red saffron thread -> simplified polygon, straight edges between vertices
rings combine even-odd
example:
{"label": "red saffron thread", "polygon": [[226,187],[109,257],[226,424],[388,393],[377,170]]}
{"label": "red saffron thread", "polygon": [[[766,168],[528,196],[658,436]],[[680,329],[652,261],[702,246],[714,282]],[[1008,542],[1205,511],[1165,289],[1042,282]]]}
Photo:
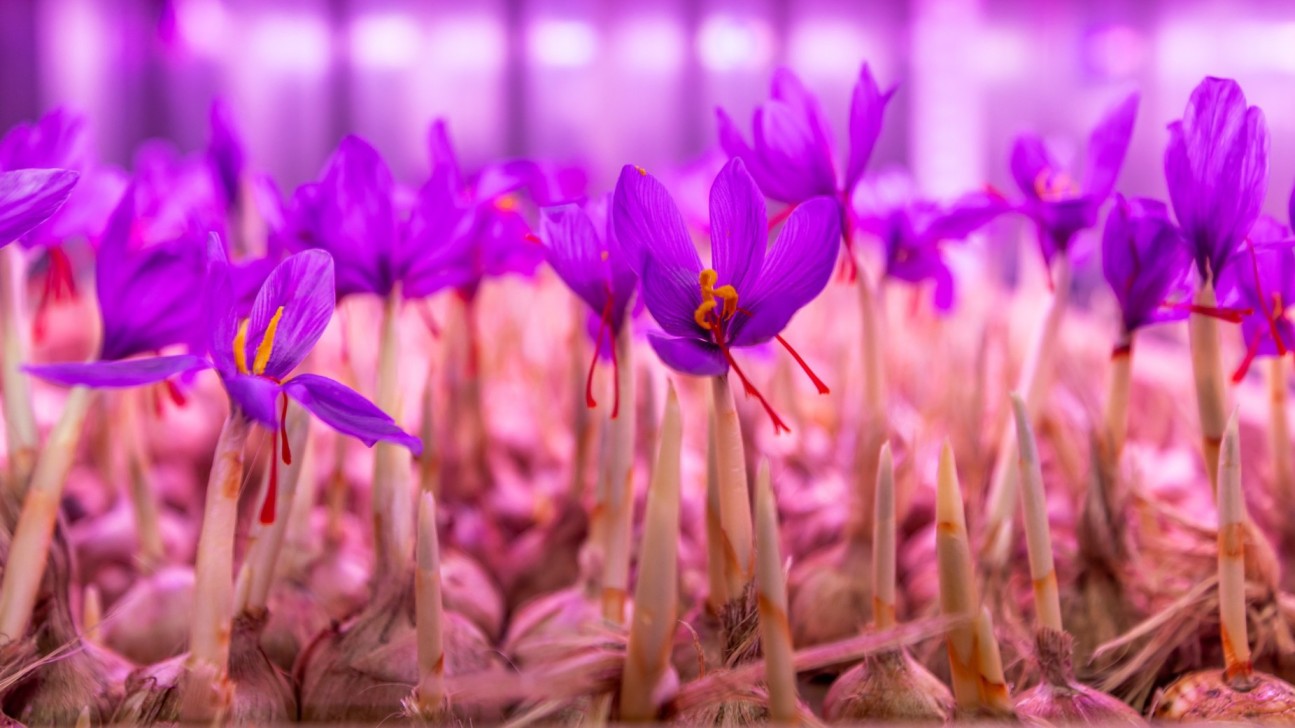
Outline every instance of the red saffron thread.
{"label": "red saffron thread", "polygon": [[814,384],[819,394],[825,395],[830,393],[828,386],[815,374],[797,351],[780,335],[775,335],[776,340],[785,348]]}
{"label": "red saffron thread", "polygon": [[745,395],[755,397],[765,410],[772,420],[775,430],[775,434],[786,432],[790,433],[790,429],[780,417],[765,397],[758,391],[738,365],[729,348],[725,343],[721,326],[715,326],[712,330],[715,336],[716,344],[723,354],[728,364],[737,375],[743,386]]}
{"label": "red saffron thread", "polygon": [[259,517],[260,523],[264,525],[274,524],[276,512],[279,447],[279,440],[278,436],[272,436],[272,457],[268,465],[270,469],[267,491]]}

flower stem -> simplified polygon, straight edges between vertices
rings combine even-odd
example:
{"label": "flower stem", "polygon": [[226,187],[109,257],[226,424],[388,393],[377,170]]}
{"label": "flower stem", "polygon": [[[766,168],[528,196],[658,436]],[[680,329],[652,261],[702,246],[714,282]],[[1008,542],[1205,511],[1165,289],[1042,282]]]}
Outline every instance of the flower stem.
{"label": "flower stem", "polygon": [[89,388],[78,386],[70,391],[61,416],[51,433],[35,464],[19,518],[10,543],[6,562],[11,567],[5,569],[0,587],[0,646],[23,638],[29,625],[45,569],[64,486],[75,455],[82,428],[93,394]]}
{"label": "flower stem", "polygon": [[[946,442],[941,451],[937,479],[936,517],[937,521],[936,542],[941,613],[949,617],[961,617],[974,620],[980,602],[967,532],[963,499],[951,446]],[[975,650],[975,626],[969,622],[950,629],[946,644],[950,665],[951,684],[958,708],[962,711],[973,711],[980,705],[980,692]]]}
{"label": "flower stem", "polygon": [[443,635],[443,608],[440,553],[437,530],[436,499],[433,493],[425,491],[420,494],[418,504],[415,585],[415,617],[417,641],[417,657],[419,681],[413,692],[413,702],[420,716],[426,718],[439,715],[445,707],[447,697],[444,684],[445,658]]}
{"label": "flower stem", "polygon": [[122,404],[123,428],[127,441],[126,450],[129,491],[136,529],[138,545],[138,559],[140,571],[146,574],[150,573],[165,560],[165,546],[161,536],[158,501],[149,481],[150,465],[142,419],[146,409],[143,400],[148,390],[142,389],[121,391]]}
{"label": "flower stem", "polygon": [[1021,476],[1023,483],[1022,497],[1025,531],[1038,627],[1063,631],[1060,602],[1041,467],[1036,441],[1024,402],[1015,392],[1012,399],[1020,457]]}
{"label": "flower stem", "polygon": [[28,375],[20,369],[27,358],[27,332],[23,320],[25,280],[25,267],[21,245],[13,244],[0,249],[0,386],[3,390],[4,416],[10,467],[10,487],[14,494],[21,496],[33,471],[39,443]]}
{"label": "flower stem", "polygon": [[[1269,446],[1272,464],[1273,489],[1276,501],[1283,512],[1290,513],[1295,503],[1295,469],[1292,465],[1290,432],[1287,411],[1287,371],[1285,357],[1278,356],[1269,358],[1268,371],[1268,383],[1270,398]],[[1285,528],[1288,540],[1293,530],[1288,524]]]}
{"label": "flower stem", "polygon": [[1218,554],[1220,629],[1225,661],[1225,676],[1230,680],[1243,680],[1251,674],[1250,650],[1248,639],[1245,593],[1245,551],[1247,516],[1241,489],[1241,454],[1236,418],[1234,414],[1227,424],[1221,445],[1218,494]]}
{"label": "flower stem", "polygon": [[603,618],[615,624],[622,624],[628,587],[633,508],[633,477],[635,422],[634,399],[634,373],[632,363],[632,327],[622,326],[615,339],[616,379],[617,396],[621,409],[609,422],[609,436],[606,508],[607,521],[604,572],[602,587]]}
{"label": "flower stem", "polygon": [[250,420],[235,408],[224,422],[215,450],[209,478],[196,558],[194,596],[190,638],[190,652],[185,665],[187,676],[182,683],[185,711],[197,717],[219,713],[228,694],[227,680],[233,601],[233,564],[238,515],[238,502],[244,471],[244,445],[251,428]]}
{"label": "flower stem", "polygon": [[[281,458],[273,458],[266,468],[267,486],[262,488],[262,499],[268,489],[269,472],[272,467],[278,470],[278,489],[274,519],[268,526],[258,521],[253,525],[245,563],[250,579],[245,601],[237,606],[237,611],[257,615],[266,609],[280,554],[290,520],[287,513],[294,508],[298,485],[307,456],[306,450],[310,421],[309,414],[298,404],[290,401],[286,421],[288,448],[294,455],[290,464],[283,463]],[[271,437],[280,437],[280,433],[271,433]]]}
{"label": "flower stem", "polygon": [[[408,455],[400,446],[387,442],[379,442],[374,447],[374,470],[372,488],[372,500],[375,545],[374,582],[375,587],[403,572],[411,555],[411,529]],[[398,287],[387,296],[384,302],[379,348],[376,406],[399,421],[400,417],[399,340],[398,316],[400,295]]]}
{"label": "flower stem", "polygon": [[716,469],[720,509],[720,535],[724,558],[726,591],[730,599],[739,599],[753,578],[753,564],[752,517],[743,442],[734,399],[726,377],[716,377],[711,380],[716,422]]}
{"label": "flower stem", "polygon": [[[1189,340],[1206,469],[1213,489],[1217,492],[1219,467],[1219,449],[1227,417],[1225,383],[1221,354],[1218,319],[1194,310],[1189,316]],[[1206,280],[1201,282],[1193,301],[1197,308],[1210,311],[1218,306],[1212,281]]]}
{"label": "flower stem", "polygon": [[[1071,280],[1071,264],[1067,254],[1056,257],[1053,273],[1054,294],[1038,329],[1020,373],[1015,391],[1021,393],[1030,419],[1036,418],[1045,398],[1064,316],[1070,296]],[[986,506],[985,536],[982,547],[987,568],[992,572],[1001,571],[1007,564],[1012,538],[1012,523],[1019,485],[1018,457],[1015,434],[1009,426],[1002,433],[991,477]]]}
{"label": "flower stem", "polygon": [[419,470],[420,492],[431,493],[437,497],[441,497],[441,453],[436,432],[435,398],[436,367],[429,364],[420,406],[421,412],[421,426],[420,433],[423,444],[423,452],[418,460]]}
{"label": "flower stem", "polygon": [[624,721],[652,721],[658,716],[657,689],[669,669],[678,601],[677,564],[680,521],[682,427],[680,410],[674,388],[671,384],[667,392],[664,415],[660,430],[660,440],[647,499],[644,530],[640,551],[646,558],[641,559],[637,583],[620,699],[620,718]]}
{"label": "flower stem", "polygon": [[873,626],[880,631],[896,625],[896,527],[895,484],[893,459],[889,443],[884,443],[880,450],[875,497],[873,540]]}
{"label": "flower stem", "polygon": [[798,698],[788,611],[784,564],[780,553],[777,505],[772,489],[768,460],[762,460],[757,471],[756,486],[756,533],[757,569],[756,578],[762,649],[764,658],[770,723],[790,725],[799,723]]}
{"label": "flower stem", "polygon": [[1104,420],[1111,457],[1118,464],[1127,436],[1129,398],[1131,386],[1131,369],[1134,341],[1134,332],[1126,332],[1112,351],[1110,359],[1111,363],[1110,376]]}

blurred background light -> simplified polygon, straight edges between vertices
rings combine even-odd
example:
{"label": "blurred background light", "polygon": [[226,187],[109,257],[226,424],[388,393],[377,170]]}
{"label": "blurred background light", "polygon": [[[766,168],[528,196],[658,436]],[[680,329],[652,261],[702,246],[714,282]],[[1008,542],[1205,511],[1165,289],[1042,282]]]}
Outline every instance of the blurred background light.
{"label": "blurred background light", "polygon": [[663,74],[677,71],[683,64],[686,44],[682,30],[676,21],[664,17],[660,18],[637,19],[624,23],[619,31],[614,47],[622,66],[630,70],[656,74]]}
{"label": "blurred background light", "polygon": [[541,64],[561,68],[577,68],[589,65],[595,60],[598,52],[598,36],[593,27],[586,22],[574,20],[543,20],[536,23],[531,29],[529,37],[529,47],[532,57]]}
{"label": "blurred background light", "polygon": [[399,14],[377,14],[362,16],[351,24],[349,40],[351,56],[357,64],[374,69],[396,69],[408,67],[414,63],[424,43],[417,20],[407,15]]}
{"label": "blurred background light", "polygon": [[757,18],[726,15],[714,15],[705,19],[701,25],[697,39],[698,54],[703,65],[714,71],[727,71],[759,68],[768,64],[773,54],[773,34],[768,22]]}
{"label": "blurred background light", "polygon": [[864,59],[876,57],[875,49],[869,48],[869,40],[862,29],[846,18],[830,18],[798,24],[792,31],[788,43],[788,63],[796,71],[808,77],[853,78],[857,75],[859,63],[850,64],[844,59]]}
{"label": "blurred background light", "polygon": [[222,0],[174,0],[172,6],[177,41],[190,51],[203,56],[216,57],[222,53],[229,39],[230,21],[229,12]]}
{"label": "blurred background light", "polygon": [[445,17],[434,24],[426,46],[430,54],[430,63],[433,67],[447,71],[477,71],[497,69],[504,65],[506,53],[506,38],[503,28],[498,21],[487,16]]}
{"label": "blurred background light", "polygon": [[331,46],[329,29],[324,20],[314,15],[302,14],[298,15],[270,15],[255,22],[250,32],[249,45],[253,59],[266,70],[286,74],[319,75],[326,70],[330,60]]}

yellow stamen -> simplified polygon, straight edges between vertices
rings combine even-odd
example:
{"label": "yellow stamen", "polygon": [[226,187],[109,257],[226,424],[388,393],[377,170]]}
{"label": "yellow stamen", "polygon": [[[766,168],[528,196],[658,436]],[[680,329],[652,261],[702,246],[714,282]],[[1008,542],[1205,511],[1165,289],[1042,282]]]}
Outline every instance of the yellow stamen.
{"label": "yellow stamen", "polygon": [[1076,184],[1065,172],[1057,171],[1045,167],[1036,176],[1034,183],[1034,188],[1037,196],[1042,199],[1051,201],[1060,199],[1078,194],[1079,190]]}
{"label": "yellow stamen", "polygon": [[609,255],[609,251],[603,250],[600,254],[600,260],[604,262],[608,261]]}
{"label": "yellow stamen", "polygon": [[253,367],[253,373],[257,375],[263,375],[271,355],[278,325],[284,311],[284,306],[279,306],[268,324],[264,335],[256,351]]}
{"label": "yellow stamen", "polygon": [[695,310],[694,315],[695,320],[700,327],[708,330],[712,327],[712,323],[708,320],[707,316],[715,309],[717,304],[715,299],[705,301]]}
{"label": "yellow stamen", "polygon": [[494,205],[498,210],[507,212],[516,210],[519,206],[516,196],[511,194],[499,196],[494,202]]}
{"label": "yellow stamen", "polygon": [[243,320],[240,324],[233,342],[233,353],[235,362],[237,369],[240,374],[249,374],[246,358],[246,340],[248,324],[248,320]]}
{"label": "yellow stamen", "polygon": [[724,302],[723,310],[721,315],[722,319],[726,320],[733,317],[737,310],[738,294],[735,288],[731,285],[725,285],[713,290],[714,296]]}
{"label": "yellow stamen", "polygon": [[642,167],[636,165],[635,168],[641,175],[646,176],[647,174],[646,170]]}

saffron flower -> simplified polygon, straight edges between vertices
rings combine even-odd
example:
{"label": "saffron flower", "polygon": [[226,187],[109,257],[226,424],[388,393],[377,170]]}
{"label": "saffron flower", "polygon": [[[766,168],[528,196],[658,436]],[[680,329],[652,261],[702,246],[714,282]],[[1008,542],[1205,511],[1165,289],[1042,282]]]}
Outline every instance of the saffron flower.
{"label": "saffron flower", "polygon": [[215,99],[210,110],[210,136],[206,150],[207,161],[213,175],[217,190],[222,196],[227,207],[234,207],[240,203],[242,180],[246,166],[246,153],[242,138],[234,122],[233,114],[227,103],[220,99]]}
{"label": "saffron flower", "polygon": [[1188,280],[1191,269],[1191,253],[1186,240],[1170,219],[1164,203],[1146,198],[1125,198],[1117,195],[1116,203],[1108,214],[1102,237],[1102,272],[1120,307],[1123,331],[1127,335],[1145,326],[1184,317],[1184,308],[1165,306],[1169,299],[1185,299],[1189,297]]}
{"label": "saffron flower", "polygon": [[727,112],[717,108],[720,143],[729,156],[742,159],[761,190],[770,198],[792,205],[820,196],[849,196],[861,178],[880,133],[882,114],[894,91],[881,92],[865,63],[853,90],[848,128],[849,150],[844,179],[838,183],[829,128],[817,100],[791,70],[781,67],[774,72],[771,87],[771,99],[756,108],[752,121],[753,143],[748,144]]}
{"label": "saffron flower", "polygon": [[[596,404],[592,393],[593,375],[597,358],[605,342],[612,353],[613,368],[617,366],[614,346],[610,346],[630,320],[630,303],[638,282],[620,247],[615,244],[605,206],[591,215],[590,211],[573,204],[544,208],[541,213],[540,237],[547,246],[550,265],[567,286],[588,306],[598,321],[595,336],[595,351],[586,380],[586,402],[591,408]],[[614,418],[619,408],[618,399],[612,409]],[[600,218],[595,225],[594,217]]]}
{"label": "saffron flower", "polygon": [[1073,173],[1058,161],[1037,134],[1023,134],[1014,141],[1010,162],[1012,176],[1025,198],[1020,210],[1034,221],[1045,262],[1050,266],[1054,255],[1067,253],[1076,233],[1096,224],[1101,206],[1113,190],[1128,149],[1140,97],[1135,92],[1107,111],[1090,134],[1086,151],[1082,179],[1076,183]]}
{"label": "saffron flower", "polygon": [[731,369],[739,376],[747,393],[757,397],[779,430],[788,429],[742,371],[731,350],[779,340],[811,377],[820,393],[828,390],[779,334],[795,313],[823,291],[836,260],[840,237],[839,209],[833,196],[819,196],[803,202],[791,213],[773,245],[769,247],[764,199],[741,158],[730,160],[712,184],[710,196],[711,266],[704,269],[679,211],[663,185],[641,168],[628,165],[622,169],[614,194],[612,214],[614,233],[629,265],[639,277],[644,304],[665,333],[649,333],[649,341],[661,360],[677,371],[698,376],[722,376]]}
{"label": "saffron flower", "polygon": [[1295,250],[1290,229],[1271,217],[1262,214],[1250,229],[1247,244],[1248,254],[1242,253],[1236,263],[1225,270],[1220,279],[1220,289],[1231,293],[1228,300],[1232,308],[1242,311],[1241,329],[1246,355],[1231,377],[1238,383],[1245,375],[1255,358],[1280,357],[1295,349],[1295,328],[1287,316],[1287,309],[1295,300]]}
{"label": "saffron flower", "polygon": [[937,308],[946,312],[952,307],[954,299],[954,281],[943,254],[943,244],[962,240],[1010,208],[1003,196],[987,191],[967,194],[950,203],[942,203],[918,197],[908,174],[901,172],[885,172],[870,182],[857,186],[851,199],[853,215],[857,229],[872,236],[882,244],[885,257],[884,277],[916,284],[930,280],[935,284],[934,296]]}
{"label": "saffron flower", "polygon": [[[62,384],[101,387],[127,387],[161,381],[179,374],[210,368],[217,370],[233,405],[248,418],[272,430],[280,430],[290,397],[338,432],[357,438],[370,447],[378,441],[391,441],[419,454],[422,441],[400,429],[392,419],[361,395],[331,378],[309,373],[294,374],[322,334],[331,317],[335,302],[333,261],[325,251],[307,251],[288,257],[273,270],[260,290],[248,316],[241,315],[231,283],[229,265],[222,244],[213,237],[207,247],[206,302],[209,317],[206,323],[208,357],[186,354],[127,360],[25,367],[33,375]],[[262,521],[274,518],[274,480],[262,512]],[[280,451],[279,442],[287,437],[274,437],[276,457]],[[291,456],[285,447],[281,455],[287,463]]]}
{"label": "saffron flower", "polygon": [[0,248],[17,240],[55,213],[67,200],[79,177],[75,171],[56,169],[21,169],[0,172]]}
{"label": "saffron flower", "polygon": [[1267,190],[1269,137],[1262,109],[1249,106],[1239,85],[1234,80],[1206,77],[1192,92],[1182,119],[1169,124],[1170,140],[1164,156],[1164,167],[1171,202],[1180,227],[1189,242],[1202,280],[1212,282],[1219,278],[1240,249],[1245,238],[1257,219]]}

